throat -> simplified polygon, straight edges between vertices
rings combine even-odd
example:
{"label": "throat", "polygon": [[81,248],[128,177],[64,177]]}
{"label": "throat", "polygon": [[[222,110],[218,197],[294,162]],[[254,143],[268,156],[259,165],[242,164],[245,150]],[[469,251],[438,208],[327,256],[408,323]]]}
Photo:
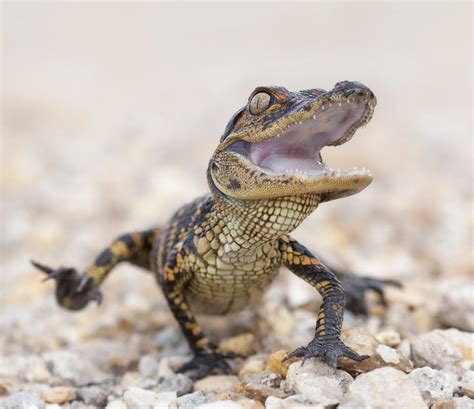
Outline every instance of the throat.
{"label": "throat", "polygon": [[311,193],[298,196],[292,196],[258,200],[238,202],[223,200],[216,202],[220,221],[224,222],[223,237],[228,243],[236,243],[233,247],[227,246],[227,250],[239,253],[252,251],[269,242],[274,241],[297,228],[307,216],[317,208],[320,202],[320,196]]}

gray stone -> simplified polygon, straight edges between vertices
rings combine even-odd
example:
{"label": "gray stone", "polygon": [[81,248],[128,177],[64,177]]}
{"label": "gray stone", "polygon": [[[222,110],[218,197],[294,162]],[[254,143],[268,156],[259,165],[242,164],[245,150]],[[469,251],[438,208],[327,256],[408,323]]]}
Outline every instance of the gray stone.
{"label": "gray stone", "polygon": [[358,376],[350,386],[342,404],[337,409],[358,409],[362,408],[381,409],[397,409],[401,408],[420,409],[428,408],[414,382],[403,372],[391,367],[382,367]]}
{"label": "gray stone", "polygon": [[306,361],[303,365],[299,362],[295,362],[288,367],[287,379],[289,386],[297,392],[302,382],[320,377],[327,378],[331,378],[336,380],[342,392],[346,392],[349,386],[353,381],[352,376],[343,370],[336,369],[321,361],[313,359]]}
{"label": "gray stone", "polygon": [[456,380],[454,376],[444,371],[441,371],[427,367],[424,367],[413,370],[409,375],[419,390],[424,400],[428,405],[432,405],[435,401],[439,400],[448,399],[452,397],[456,387]]}
{"label": "gray stone", "polygon": [[465,395],[472,399],[474,399],[474,371],[471,369],[463,369],[459,377],[459,382],[458,384],[459,388],[459,392],[461,395]]}
{"label": "gray stone", "polygon": [[179,409],[194,409],[200,405],[201,405],[207,402],[208,400],[205,393],[203,391],[199,391],[193,393],[184,395],[180,397],[176,400],[177,405]]}
{"label": "gray stone", "polygon": [[438,290],[440,294],[437,313],[440,323],[448,327],[454,327],[466,331],[474,332],[474,281],[461,279],[453,281],[440,283]]}
{"label": "gray stone", "polygon": [[176,392],[177,396],[181,396],[187,394],[191,392],[193,388],[193,381],[188,377],[182,374],[177,374],[169,378],[165,378],[159,385],[159,392],[167,392],[172,391]]}
{"label": "gray stone", "polygon": [[416,366],[421,367],[429,366],[435,369],[441,369],[455,366],[456,367],[460,366],[463,357],[459,351],[441,330],[435,330],[417,337],[411,342],[412,356]]}
{"label": "gray stone", "polygon": [[233,391],[235,387],[239,381],[237,377],[232,375],[212,375],[205,378],[199,380],[195,382],[194,386],[194,390],[197,391],[201,390],[205,392],[219,392]]}
{"label": "gray stone", "polygon": [[184,337],[184,336],[179,328],[175,326],[168,326],[162,330],[157,333],[154,337],[153,341],[159,348],[159,356],[178,355],[185,354],[189,352],[189,348]]}
{"label": "gray stone", "polygon": [[156,356],[152,355],[145,355],[140,358],[138,366],[138,372],[145,377],[153,377],[157,375],[159,366],[158,365],[158,361]]}
{"label": "gray stone", "polygon": [[318,360],[307,360],[303,366],[300,362],[293,363],[288,369],[287,378],[288,385],[295,393],[300,395],[306,400],[314,404],[335,405],[341,402],[344,395],[353,379],[347,372],[333,368],[326,364]]}
{"label": "gray stone", "polygon": [[107,404],[106,409],[128,409],[127,404],[121,399],[117,399],[112,401]]}
{"label": "gray stone", "polygon": [[175,392],[168,392],[158,393],[140,388],[136,387],[131,387],[125,391],[123,399],[129,409],[167,409],[176,398],[177,396]]}
{"label": "gray stone", "polygon": [[77,354],[69,351],[59,350],[44,354],[44,357],[54,375],[62,379],[70,381],[79,386],[102,383],[111,378],[111,375],[103,372],[94,364],[92,362]]}
{"label": "gray stone", "polygon": [[453,399],[454,405],[455,403],[455,408],[453,409],[474,409],[474,400],[464,396],[465,397],[457,397]]}
{"label": "gray stone", "polygon": [[40,398],[39,394],[35,392],[22,391],[13,394],[7,397],[0,399],[0,408],[5,409],[41,409],[45,408],[45,404]]}
{"label": "gray stone", "polygon": [[99,407],[104,407],[107,403],[107,398],[111,392],[113,387],[111,384],[105,383],[107,384],[96,385],[81,387],[78,391],[78,396],[85,404],[94,406]]}

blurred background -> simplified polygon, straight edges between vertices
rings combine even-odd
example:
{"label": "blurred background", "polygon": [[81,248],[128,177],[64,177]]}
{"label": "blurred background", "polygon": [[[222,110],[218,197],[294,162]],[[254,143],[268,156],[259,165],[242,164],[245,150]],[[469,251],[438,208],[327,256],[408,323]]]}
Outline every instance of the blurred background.
{"label": "blurred background", "polygon": [[[375,181],[359,195],[323,204],[293,235],[333,264],[354,269],[357,273],[402,279],[407,289],[392,297],[399,305],[428,310],[415,319],[388,318],[403,333],[420,332],[444,323],[436,319],[438,295],[457,282],[472,284],[472,5],[468,3],[239,3],[25,3],[3,2],[2,33],[2,238],[2,330],[1,352],[40,351],[75,342],[126,321],[129,328],[156,328],[173,322],[169,313],[151,313],[164,303],[151,275],[139,274],[130,266],[120,266],[104,285],[105,302],[99,313],[95,306],[78,315],[67,314],[54,305],[52,284],[41,284],[41,275],[29,266],[30,257],[54,266],[65,265],[82,269],[118,234],[164,222],[178,206],[207,191],[205,171],[210,157],[230,116],[243,105],[254,88],[261,85],[280,85],[292,90],[317,87],[329,89],[340,80],[358,80],[371,88],[379,100],[373,120],[346,145],[323,150],[323,157],[333,167],[365,166],[373,171]],[[287,297],[291,306],[317,302],[316,292],[284,273],[268,297]]]}

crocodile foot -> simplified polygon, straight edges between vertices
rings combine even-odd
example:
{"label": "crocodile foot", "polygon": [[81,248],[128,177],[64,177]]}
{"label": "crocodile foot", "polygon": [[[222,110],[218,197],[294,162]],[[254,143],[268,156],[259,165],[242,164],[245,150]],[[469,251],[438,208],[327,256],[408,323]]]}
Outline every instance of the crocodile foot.
{"label": "crocodile foot", "polygon": [[85,275],[81,275],[73,268],[61,267],[57,269],[53,269],[37,262],[31,261],[35,267],[47,275],[44,281],[51,279],[55,280],[56,284],[56,297],[58,304],[67,309],[72,310],[79,310],[85,307],[91,301],[96,301],[99,305],[102,300],[102,295],[100,291],[93,286],[93,282],[91,278]]}
{"label": "crocodile foot", "polygon": [[210,351],[200,351],[195,354],[191,360],[180,367],[177,371],[179,373],[191,371],[190,377],[194,379],[200,379],[206,376],[215,370],[220,373],[227,374],[231,373],[231,368],[225,360],[236,357],[234,354],[222,354],[216,351],[208,352]]}
{"label": "crocodile foot", "polygon": [[368,290],[372,290],[379,295],[380,301],[383,306],[387,305],[385,294],[385,286],[391,286],[401,288],[402,286],[398,281],[394,280],[371,278],[373,277],[358,276],[354,274],[348,273],[339,275],[346,295],[346,308],[355,314],[368,315],[368,307],[365,295]]}
{"label": "crocodile foot", "polygon": [[348,347],[338,338],[328,339],[324,337],[315,337],[307,346],[298,348],[289,354],[285,359],[286,360],[294,357],[303,358],[302,365],[309,358],[319,357],[329,365],[335,368],[339,357],[346,357],[356,361],[362,361],[369,357],[366,355],[360,355]]}

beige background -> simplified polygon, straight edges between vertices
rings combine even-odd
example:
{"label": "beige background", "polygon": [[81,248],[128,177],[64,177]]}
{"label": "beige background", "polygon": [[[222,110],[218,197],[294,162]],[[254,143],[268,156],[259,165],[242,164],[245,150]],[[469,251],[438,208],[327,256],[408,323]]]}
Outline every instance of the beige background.
{"label": "beige background", "polygon": [[[4,316],[14,321],[24,316],[25,329],[36,311],[67,315],[54,306],[50,285],[40,285],[40,277],[27,262],[32,257],[48,263],[83,267],[117,234],[164,221],[178,205],[207,190],[205,172],[208,160],[227,121],[256,86],[274,84],[293,89],[316,87],[330,88],[339,80],[358,80],[369,86],[380,100],[373,121],[348,144],[322,153],[332,167],[367,166],[375,176],[372,186],[357,196],[325,204],[293,234],[330,260],[365,273],[431,282],[455,275],[472,275],[472,71],[471,3],[257,3],[233,4],[95,3],[3,3],[2,54],[2,284]],[[138,294],[158,295],[150,277],[137,275],[132,267],[123,267],[105,286],[106,306],[134,287]],[[4,348],[14,348],[7,338]]]}

